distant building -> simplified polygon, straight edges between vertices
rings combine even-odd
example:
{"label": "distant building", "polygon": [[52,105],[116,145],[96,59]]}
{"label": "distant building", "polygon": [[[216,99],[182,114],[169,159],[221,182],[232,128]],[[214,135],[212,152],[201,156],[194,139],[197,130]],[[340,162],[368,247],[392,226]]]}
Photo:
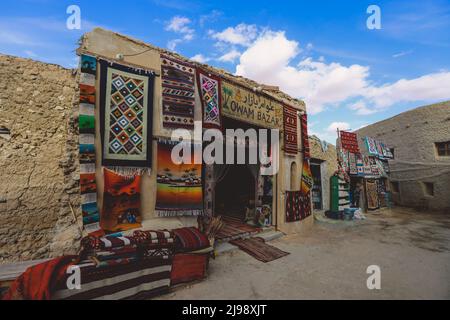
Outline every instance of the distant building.
{"label": "distant building", "polygon": [[391,150],[394,155],[394,160],[389,160],[390,172],[390,188],[392,195],[392,199],[396,205],[450,212],[450,101],[421,107],[400,114],[391,118],[376,123],[356,131],[362,153],[367,152],[367,148],[362,139],[367,136],[373,138],[386,144]]}

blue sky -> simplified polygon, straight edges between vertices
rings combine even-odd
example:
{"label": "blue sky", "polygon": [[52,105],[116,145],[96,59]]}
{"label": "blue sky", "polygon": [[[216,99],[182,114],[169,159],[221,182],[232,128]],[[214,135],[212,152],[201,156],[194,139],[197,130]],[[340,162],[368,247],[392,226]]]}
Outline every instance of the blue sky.
{"label": "blue sky", "polygon": [[[356,129],[421,105],[450,99],[450,1],[255,1],[140,0],[109,1],[17,0],[2,3],[0,18],[0,52],[73,67],[78,63],[74,51],[80,36],[94,27],[99,26],[129,35],[158,46],[172,49],[183,55],[271,85],[277,85],[291,95],[305,100],[310,114],[310,132],[334,143],[336,127],[343,129]],[[369,30],[366,26],[367,6],[377,4],[381,10],[381,30]],[[81,10],[81,30],[67,30],[66,23],[68,16],[66,10],[69,5],[78,5]]]}

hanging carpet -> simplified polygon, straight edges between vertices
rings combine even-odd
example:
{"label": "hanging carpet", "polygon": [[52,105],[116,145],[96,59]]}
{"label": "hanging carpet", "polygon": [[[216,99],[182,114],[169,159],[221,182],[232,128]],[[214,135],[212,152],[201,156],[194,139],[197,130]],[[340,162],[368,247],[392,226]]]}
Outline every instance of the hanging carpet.
{"label": "hanging carpet", "polygon": [[283,107],[284,119],[284,149],[285,153],[295,155],[298,153],[297,127],[298,116],[297,115],[297,110],[294,108],[286,105]]}
{"label": "hanging carpet", "polygon": [[197,71],[198,77],[198,85],[203,112],[203,128],[213,128],[221,130],[222,129],[221,110],[220,111],[221,105],[221,82],[220,77],[218,77],[208,73],[198,67]]}

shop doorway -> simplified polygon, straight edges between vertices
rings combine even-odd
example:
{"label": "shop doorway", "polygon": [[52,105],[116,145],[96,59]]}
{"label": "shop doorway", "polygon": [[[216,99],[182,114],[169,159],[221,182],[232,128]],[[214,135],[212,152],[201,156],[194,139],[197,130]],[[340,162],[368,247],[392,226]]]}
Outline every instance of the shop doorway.
{"label": "shop doorway", "polygon": [[323,210],[323,195],[322,182],[321,165],[322,161],[313,159],[311,159],[311,171],[313,178],[312,199],[313,205],[313,209],[316,210]]}
{"label": "shop doorway", "polygon": [[255,203],[256,187],[255,178],[250,169],[247,165],[230,165],[224,177],[216,186],[215,195],[216,195],[215,204],[216,214],[223,216],[230,216],[238,219],[244,221],[249,210],[255,210]]}

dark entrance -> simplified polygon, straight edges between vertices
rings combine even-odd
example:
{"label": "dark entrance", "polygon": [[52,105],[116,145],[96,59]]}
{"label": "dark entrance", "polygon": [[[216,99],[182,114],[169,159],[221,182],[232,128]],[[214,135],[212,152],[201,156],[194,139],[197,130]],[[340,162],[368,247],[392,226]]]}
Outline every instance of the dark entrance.
{"label": "dark entrance", "polygon": [[247,210],[255,210],[255,198],[256,194],[255,185],[256,185],[254,176],[247,165],[230,165],[224,178],[216,186],[215,195],[216,193],[215,206],[216,215],[231,216],[239,219],[243,221],[246,216]]}
{"label": "dark entrance", "polygon": [[323,197],[322,184],[321,167],[321,163],[322,161],[314,159],[311,159],[311,171],[313,178],[314,183],[313,186],[312,191],[312,195],[313,209],[316,210],[322,210],[323,208]]}

